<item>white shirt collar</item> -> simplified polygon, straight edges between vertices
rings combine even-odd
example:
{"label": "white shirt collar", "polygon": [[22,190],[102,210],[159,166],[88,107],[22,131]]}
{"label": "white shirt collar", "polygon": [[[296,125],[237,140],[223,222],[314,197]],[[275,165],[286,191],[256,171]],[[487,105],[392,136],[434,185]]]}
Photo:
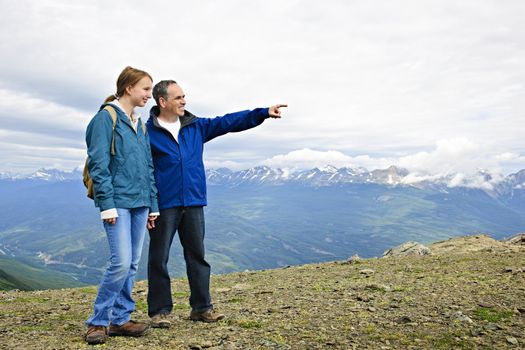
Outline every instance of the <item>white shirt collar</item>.
{"label": "white shirt collar", "polygon": [[135,109],[132,110],[131,116],[127,114],[124,108],[117,98],[114,100],[108,103],[112,104],[122,110],[128,117],[132,122],[136,123],[136,121],[140,118],[140,114],[135,111]]}
{"label": "white shirt collar", "polygon": [[116,99],[108,103],[110,103],[123,111],[130,121],[135,132],[137,131],[137,127],[139,118],[140,118],[140,114],[135,112],[135,109],[132,110],[131,116],[128,115],[125,110],[121,103],[117,100],[119,99]]}

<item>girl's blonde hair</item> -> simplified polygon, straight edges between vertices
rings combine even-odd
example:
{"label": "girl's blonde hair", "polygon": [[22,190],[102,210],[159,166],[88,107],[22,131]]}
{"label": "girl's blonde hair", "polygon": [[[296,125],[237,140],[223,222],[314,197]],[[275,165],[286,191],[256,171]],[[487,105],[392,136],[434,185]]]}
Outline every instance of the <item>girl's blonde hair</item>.
{"label": "girl's blonde hair", "polygon": [[139,82],[142,78],[147,77],[153,82],[151,75],[144,71],[128,66],[120,73],[116,83],[117,89],[115,94],[108,96],[103,103],[107,103],[113,101],[118,98],[124,95],[127,87],[132,86]]}

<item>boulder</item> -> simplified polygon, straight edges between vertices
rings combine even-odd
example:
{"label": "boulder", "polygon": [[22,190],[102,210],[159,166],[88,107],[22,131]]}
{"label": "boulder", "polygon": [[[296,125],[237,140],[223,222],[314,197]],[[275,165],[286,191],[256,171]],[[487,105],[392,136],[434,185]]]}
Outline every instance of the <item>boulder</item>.
{"label": "boulder", "polygon": [[507,239],[503,240],[503,242],[514,245],[525,246],[525,233],[521,233],[514,235],[514,236]]}
{"label": "boulder", "polygon": [[390,249],[383,253],[383,257],[398,256],[411,256],[415,255],[419,256],[426,255],[431,255],[431,249],[419,243],[410,241],[402,244],[396,247]]}
{"label": "boulder", "polygon": [[430,247],[434,255],[439,255],[462,254],[473,252],[508,252],[512,250],[519,250],[519,246],[514,246],[494,239],[486,234],[477,234],[475,235],[454,237],[447,240],[433,243]]}

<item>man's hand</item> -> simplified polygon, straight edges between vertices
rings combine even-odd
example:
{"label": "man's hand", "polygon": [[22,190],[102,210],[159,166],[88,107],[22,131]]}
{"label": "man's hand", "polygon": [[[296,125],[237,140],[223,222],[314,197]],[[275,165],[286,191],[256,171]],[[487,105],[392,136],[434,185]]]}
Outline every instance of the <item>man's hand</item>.
{"label": "man's hand", "polygon": [[155,227],[155,221],[157,218],[157,216],[155,215],[151,215],[148,217],[147,228],[149,230]]}
{"label": "man's hand", "polygon": [[286,107],[289,105],[283,104],[278,104],[270,107],[269,108],[269,116],[272,118],[281,118],[281,113],[280,108],[282,107]]}

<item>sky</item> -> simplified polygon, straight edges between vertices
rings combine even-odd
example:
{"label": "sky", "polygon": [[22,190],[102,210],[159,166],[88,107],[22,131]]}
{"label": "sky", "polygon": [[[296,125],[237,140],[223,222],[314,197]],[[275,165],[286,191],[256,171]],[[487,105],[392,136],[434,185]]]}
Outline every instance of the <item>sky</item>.
{"label": "sky", "polygon": [[[43,167],[71,170],[83,164],[86,154],[84,135],[86,126],[106,97],[116,91],[115,82],[122,69],[128,65],[148,71],[156,81],[174,78],[185,92],[188,110],[200,117],[215,117],[231,112],[282,103],[289,104],[280,120],[269,119],[255,129],[218,138],[205,145],[205,162],[208,167],[228,167],[239,171],[257,165],[296,169],[314,168],[330,164],[337,167],[364,167],[371,170],[396,165],[418,172],[431,174],[474,173],[482,169],[496,173],[509,174],[525,168],[525,27],[523,21],[525,2],[521,0],[438,0],[316,1],[236,0],[210,1],[142,1],[0,0],[2,30],[0,34],[0,172],[29,173]],[[152,102],[138,111],[147,119]]]}

